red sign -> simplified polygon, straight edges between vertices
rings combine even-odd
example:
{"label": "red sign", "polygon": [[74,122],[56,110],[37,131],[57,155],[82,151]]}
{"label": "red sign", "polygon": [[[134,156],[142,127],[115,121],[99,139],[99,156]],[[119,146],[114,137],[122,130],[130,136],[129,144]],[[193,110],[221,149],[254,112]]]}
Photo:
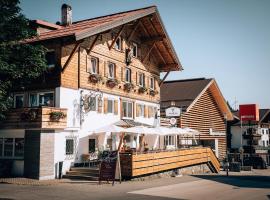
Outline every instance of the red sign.
{"label": "red sign", "polygon": [[259,121],[259,108],[257,104],[246,104],[244,105],[239,105],[239,116],[242,121]]}

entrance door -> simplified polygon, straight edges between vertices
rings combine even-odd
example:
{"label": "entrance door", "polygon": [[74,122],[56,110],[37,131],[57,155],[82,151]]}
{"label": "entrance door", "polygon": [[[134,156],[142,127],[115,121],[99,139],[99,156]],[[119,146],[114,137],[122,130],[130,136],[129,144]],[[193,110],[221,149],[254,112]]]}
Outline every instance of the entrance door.
{"label": "entrance door", "polygon": [[96,139],[89,139],[89,153],[95,152],[96,146]]}

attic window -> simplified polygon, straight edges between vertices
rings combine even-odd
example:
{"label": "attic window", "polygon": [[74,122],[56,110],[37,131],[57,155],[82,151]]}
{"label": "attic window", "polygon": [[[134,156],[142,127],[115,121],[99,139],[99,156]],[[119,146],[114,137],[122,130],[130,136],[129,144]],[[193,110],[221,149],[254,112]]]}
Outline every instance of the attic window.
{"label": "attic window", "polygon": [[121,51],[122,49],[122,41],[121,37],[118,37],[116,40],[114,48],[117,50]]}
{"label": "attic window", "polygon": [[138,49],[137,48],[137,44],[135,43],[133,43],[132,52],[132,56],[136,58],[137,57],[137,53]]}
{"label": "attic window", "polygon": [[56,63],[56,59],[55,52],[54,50],[51,50],[47,52],[45,56],[45,58],[47,62],[47,65],[50,69],[51,68],[55,67]]}

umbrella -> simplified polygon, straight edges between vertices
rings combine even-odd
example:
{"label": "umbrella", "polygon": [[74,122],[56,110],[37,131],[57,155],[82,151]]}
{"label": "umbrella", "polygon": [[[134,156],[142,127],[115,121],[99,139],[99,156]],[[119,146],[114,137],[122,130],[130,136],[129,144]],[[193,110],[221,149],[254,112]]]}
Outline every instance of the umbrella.
{"label": "umbrella", "polygon": [[119,133],[124,132],[127,130],[123,128],[112,124],[109,125],[107,125],[97,129],[92,132],[95,133],[103,133],[110,132]]}
{"label": "umbrella", "polygon": [[148,128],[144,126],[134,126],[136,127],[127,128],[125,131],[125,132],[130,133],[145,134],[156,134],[158,133],[154,132],[152,128]]}

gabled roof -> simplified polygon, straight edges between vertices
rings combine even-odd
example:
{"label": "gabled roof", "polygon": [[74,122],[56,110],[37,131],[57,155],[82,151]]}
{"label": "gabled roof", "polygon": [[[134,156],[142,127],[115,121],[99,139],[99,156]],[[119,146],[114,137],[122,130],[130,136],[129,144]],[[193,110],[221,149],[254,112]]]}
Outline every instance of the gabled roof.
{"label": "gabled roof", "polygon": [[166,107],[170,106],[171,101],[175,101],[175,105],[179,107],[185,108],[187,112],[189,111],[198,100],[204,93],[208,89],[209,89],[216,101],[216,102],[220,109],[222,113],[226,113],[228,120],[233,120],[233,115],[228,106],[215,80],[215,79],[196,78],[198,79],[174,80],[176,81],[166,81],[161,87],[161,97],[162,107]]}
{"label": "gabled roof", "polygon": [[[168,35],[163,24],[156,6],[152,6],[144,8],[122,12],[99,17],[89,19],[75,22],[70,25],[66,26],[61,26],[61,28],[44,33],[42,33],[37,37],[26,40],[26,42],[37,42],[60,38],[65,37],[70,37],[77,41],[81,40],[88,37],[110,30],[117,27],[139,19],[142,19],[147,16],[154,16],[153,19],[152,24],[148,25],[146,24],[143,31],[148,33],[150,37],[154,37],[155,34],[161,35],[165,38],[161,40],[161,44],[157,44],[156,46],[158,53],[165,57],[169,57],[168,62],[165,67],[169,69],[162,68],[163,71],[174,70],[182,70],[182,67],[174,48]],[[156,32],[153,34],[150,32]]]}

